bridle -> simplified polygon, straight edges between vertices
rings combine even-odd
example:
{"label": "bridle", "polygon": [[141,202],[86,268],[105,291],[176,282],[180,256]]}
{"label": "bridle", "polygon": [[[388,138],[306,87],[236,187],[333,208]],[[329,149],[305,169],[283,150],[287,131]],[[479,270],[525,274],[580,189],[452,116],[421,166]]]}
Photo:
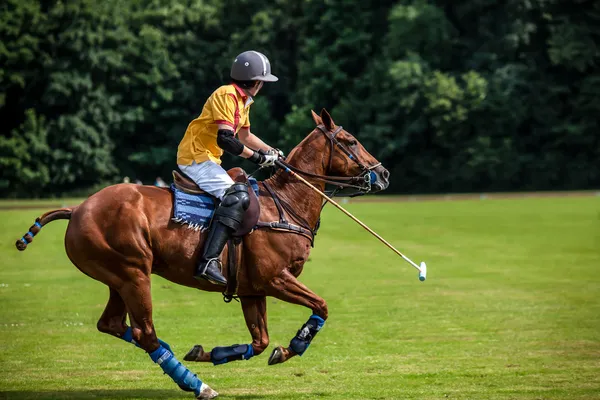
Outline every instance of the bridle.
{"label": "bridle", "polygon": [[337,138],[337,134],[343,130],[343,126],[338,126],[333,132],[329,131],[324,125],[318,125],[317,127],[325,136],[329,140],[330,146],[330,155],[326,170],[328,173],[333,161],[334,147],[336,147],[352,161],[358,165],[361,171],[358,175],[351,177],[345,177],[315,174],[290,165],[286,162],[280,160],[285,167],[297,173],[334,186],[336,187],[332,192],[334,196],[338,191],[348,188],[356,189],[358,191],[347,195],[351,197],[365,194],[371,191],[371,185],[376,181],[376,176],[372,170],[380,166],[381,162],[369,166],[362,163],[353,151],[342,144]]}
{"label": "bridle", "polygon": [[[332,197],[341,190],[348,188],[356,190],[356,192],[348,193],[343,194],[351,197],[368,193],[371,189],[371,185],[375,182],[377,177],[372,170],[381,165],[381,163],[374,164],[369,166],[362,163],[353,151],[340,143],[336,136],[343,129],[340,125],[334,132],[329,131],[323,124],[316,127],[329,139],[330,147],[330,155],[328,163],[326,167],[326,174],[330,171],[333,160],[333,155],[335,146],[341,150],[347,157],[358,165],[360,169],[360,174],[352,177],[344,177],[314,174],[314,173],[302,170],[289,164],[280,158],[277,166],[284,167],[288,172],[292,171],[298,175],[302,175],[335,186],[334,190],[330,192],[329,196]],[[320,217],[317,221],[316,225],[312,227],[307,220],[296,213],[292,206],[280,198],[267,181],[262,181],[262,184],[273,200],[278,211],[279,217],[279,221],[268,222],[258,221],[257,227],[263,227],[272,229],[300,234],[310,239],[313,246],[315,236],[320,224]],[[285,211],[301,225],[295,225],[289,222],[285,215]],[[322,202],[321,209],[327,204],[327,200]]]}

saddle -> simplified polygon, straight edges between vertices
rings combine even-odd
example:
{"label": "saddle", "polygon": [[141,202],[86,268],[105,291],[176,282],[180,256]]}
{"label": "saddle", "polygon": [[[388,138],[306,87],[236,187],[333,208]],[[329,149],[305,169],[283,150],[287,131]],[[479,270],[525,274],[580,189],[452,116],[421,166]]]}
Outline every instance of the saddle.
{"label": "saddle", "polygon": [[[225,265],[228,283],[223,294],[225,303],[228,303],[237,298],[238,281],[237,277],[238,271],[238,264],[240,256],[240,248],[241,238],[252,231],[257,225],[260,214],[260,207],[258,198],[255,192],[250,186],[247,175],[243,169],[238,167],[228,170],[227,172],[234,182],[246,184],[249,188],[248,192],[250,200],[249,208],[245,211],[242,223],[239,229],[233,233],[233,237],[229,241],[227,247],[227,261]],[[212,197],[216,203],[218,200],[198,187],[193,180],[178,171],[174,170],[172,172],[174,185],[179,190],[192,195],[206,195]]]}
{"label": "saddle", "polygon": [[[251,232],[257,224],[260,214],[260,207],[257,195],[249,186],[248,177],[244,170],[238,167],[227,170],[227,172],[234,182],[246,184],[249,188],[248,192],[250,200],[249,208],[245,211],[242,223],[239,229],[233,233],[233,237],[241,237]],[[174,185],[178,189],[186,193],[199,195],[200,194],[210,195],[198,187],[195,182],[188,177],[178,171],[174,170],[172,172]],[[214,201],[218,201],[216,197]]]}

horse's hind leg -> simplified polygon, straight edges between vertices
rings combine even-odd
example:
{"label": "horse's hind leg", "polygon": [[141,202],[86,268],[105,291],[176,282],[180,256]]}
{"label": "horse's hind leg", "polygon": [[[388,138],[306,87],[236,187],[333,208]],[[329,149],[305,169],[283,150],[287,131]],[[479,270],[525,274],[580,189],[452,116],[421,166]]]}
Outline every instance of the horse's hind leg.
{"label": "horse's hind leg", "polygon": [[119,292],[127,308],[132,326],[132,337],[149,355],[152,360],[159,365],[164,372],[172,378],[174,382],[178,384],[181,389],[194,392],[198,399],[211,399],[217,397],[218,393],[202,382],[196,375],[192,373],[176,359],[172,352],[159,343],[152,320],[152,307],[150,285],[150,277],[142,276],[132,282],[125,283]]}
{"label": "horse's hind leg", "polygon": [[267,327],[266,308],[266,296],[253,296],[251,297],[240,297],[246,323],[249,331],[252,337],[252,343],[240,345],[236,344],[225,347],[216,347],[209,352],[205,352],[201,345],[195,345],[183,359],[187,361],[213,362],[214,366],[237,360],[246,360],[256,355],[260,354],[268,347],[269,339]]}
{"label": "horse's hind leg", "polygon": [[312,310],[313,313],[291,341],[288,348],[283,348],[281,345],[274,349],[268,361],[268,365],[272,365],[284,362],[296,355],[302,355],[309,346],[312,340],[323,326],[328,316],[328,309],[325,300],[321,298],[300,282],[290,273],[286,270],[278,277],[272,280],[267,292],[268,294],[281,300],[295,304],[302,305]]}
{"label": "horse's hind leg", "polygon": [[[111,288],[110,290],[109,300],[102,315],[97,324],[97,329],[101,332],[109,334],[125,340],[125,333],[130,330],[125,321],[127,314],[125,304],[117,291]],[[127,341],[131,342],[131,337]]]}
{"label": "horse's hind leg", "polygon": [[[133,333],[131,327],[127,326],[126,322],[127,312],[125,304],[119,293],[115,289],[109,288],[110,292],[109,300],[105,309],[97,324],[97,328],[99,331],[116,337],[140,347],[140,345],[133,338]],[[158,341],[163,347],[172,352],[170,346],[159,338],[157,338]]]}

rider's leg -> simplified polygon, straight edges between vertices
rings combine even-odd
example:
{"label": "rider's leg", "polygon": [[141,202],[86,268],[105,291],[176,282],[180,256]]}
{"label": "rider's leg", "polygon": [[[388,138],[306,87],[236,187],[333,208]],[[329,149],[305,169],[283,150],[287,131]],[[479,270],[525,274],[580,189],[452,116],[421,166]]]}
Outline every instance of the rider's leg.
{"label": "rider's leg", "polygon": [[235,183],[225,193],[221,203],[215,212],[205,244],[201,260],[197,268],[194,276],[197,278],[203,278],[217,284],[224,284],[228,283],[221,273],[221,264],[219,257],[223,249],[233,232],[237,230],[241,224],[245,210],[249,207],[249,198],[247,184]]}
{"label": "rider's leg", "polygon": [[219,199],[219,200],[223,200],[225,191],[232,186],[234,182],[224,169],[216,163],[211,161],[204,161],[206,162],[198,163],[194,162],[190,165],[179,165],[180,170],[183,172],[197,184],[201,189]]}
{"label": "rider's leg", "polygon": [[195,273],[195,277],[209,280],[213,283],[225,285],[227,281],[221,272],[221,265],[219,257],[226,243],[234,231],[238,229],[242,221],[243,215],[249,204],[248,190],[246,184],[235,184],[223,168],[210,160],[199,164],[194,163],[188,167],[180,165],[180,169],[196,182],[200,188],[220,199],[221,203],[215,212],[204,247],[203,254]]}

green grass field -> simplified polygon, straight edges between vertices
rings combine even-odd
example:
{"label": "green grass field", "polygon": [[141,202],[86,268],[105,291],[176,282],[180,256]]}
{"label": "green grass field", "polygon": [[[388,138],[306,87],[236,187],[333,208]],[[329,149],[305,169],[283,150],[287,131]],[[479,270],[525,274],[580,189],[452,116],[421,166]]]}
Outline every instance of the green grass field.
{"label": "green grass field", "polygon": [[[281,365],[267,366],[267,358],[275,344],[287,344],[311,311],[269,298],[268,305],[271,345],[264,354],[251,360],[218,366],[186,363],[226,399],[600,399],[600,197],[407,203],[349,204],[347,208],[417,262],[425,260],[430,268],[427,282],[419,283],[416,271],[335,209],[327,207],[313,253],[300,279],[329,302],[330,319],[304,356]],[[108,298],[108,288],[80,273],[65,257],[63,242],[66,220],[47,225],[25,252],[16,252],[14,242],[44,210],[1,210],[0,245],[0,398],[63,399],[190,399],[194,396],[179,390],[141,350],[95,330],[96,323]],[[170,343],[179,359],[196,343],[209,347],[250,342],[239,304],[223,304],[220,295],[188,290],[157,277],[153,278],[154,318],[159,337]]]}

